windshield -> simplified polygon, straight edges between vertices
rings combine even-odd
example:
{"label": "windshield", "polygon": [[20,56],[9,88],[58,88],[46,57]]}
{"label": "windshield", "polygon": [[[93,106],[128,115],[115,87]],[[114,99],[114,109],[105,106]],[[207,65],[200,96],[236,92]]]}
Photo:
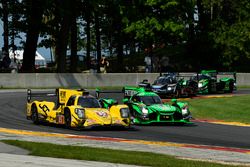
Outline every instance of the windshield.
{"label": "windshield", "polygon": [[78,105],[79,105],[85,108],[101,108],[101,106],[98,100],[92,97],[79,97],[78,101]]}
{"label": "windshield", "polygon": [[176,83],[176,81],[173,77],[167,76],[169,77],[161,77],[156,80],[155,80],[154,84],[161,84],[159,85],[169,84]]}
{"label": "windshield", "polygon": [[140,97],[140,101],[146,105],[158,104],[162,104],[162,103],[161,99],[157,96],[140,96],[139,99]]}

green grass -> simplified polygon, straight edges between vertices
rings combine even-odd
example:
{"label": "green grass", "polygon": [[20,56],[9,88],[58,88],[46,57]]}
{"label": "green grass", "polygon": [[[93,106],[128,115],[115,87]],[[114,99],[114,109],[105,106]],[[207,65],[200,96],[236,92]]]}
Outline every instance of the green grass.
{"label": "green grass", "polygon": [[228,167],[231,165],[225,165],[207,162],[196,161],[190,160],[186,160],[178,159],[174,157],[161,154],[152,153],[144,152],[128,151],[116,150],[100,148],[84,147],[76,146],[70,146],[58,145],[46,143],[29,142],[14,140],[3,140],[3,142],[9,144],[17,146],[31,151],[30,155],[49,157],[53,157],[62,158],[83,160],[96,161],[106,162],[127,164],[144,166],[161,167],[184,167],[182,166],[189,167],[201,167],[199,166],[206,167]]}
{"label": "green grass", "polygon": [[249,89],[250,87],[250,85],[244,85],[240,86],[237,86],[237,89]]}
{"label": "green grass", "polygon": [[205,119],[212,119],[228,121],[233,121],[237,122],[248,123],[250,124],[250,95],[245,95],[243,96],[239,96],[220,98],[199,99],[193,99],[188,101],[189,103],[190,109],[194,118]]}

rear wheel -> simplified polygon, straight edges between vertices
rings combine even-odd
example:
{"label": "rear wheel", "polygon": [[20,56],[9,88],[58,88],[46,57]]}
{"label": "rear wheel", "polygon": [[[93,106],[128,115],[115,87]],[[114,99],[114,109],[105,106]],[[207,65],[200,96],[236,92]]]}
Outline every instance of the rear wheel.
{"label": "rear wheel", "polygon": [[174,94],[173,98],[179,98],[181,93],[180,94],[180,90],[176,90]]}
{"label": "rear wheel", "polygon": [[208,88],[207,93],[210,94],[212,93],[212,88],[211,83],[208,83],[208,87],[207,90]]}
{"label": "rear wheel", "polygon": [[65,124],[66,128],[71,128],[71,115],[69,111],[67,109],[67,112],[66,110],[64,114],[65,118]]}
{"label": "rear wheel", "polygon": [[234,84],[235,83],[231,82],[229,84],[229,92],[232,93],[234,89]]}
{"label": "rear wheel", "polygon": [[34,124],[39,124],[38,112],[37,109],[36,105],[33,105],[31,110],[32,110],[31,120],[32,120]]}

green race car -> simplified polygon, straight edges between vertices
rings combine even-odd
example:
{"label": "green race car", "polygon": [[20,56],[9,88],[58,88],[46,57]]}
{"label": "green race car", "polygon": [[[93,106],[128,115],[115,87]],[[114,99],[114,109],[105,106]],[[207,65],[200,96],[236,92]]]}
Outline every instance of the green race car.
{"label": "green race car", "polygon": [[198,74],[191,77],[191,80],[193,80],[197,82],[198,84],[198,94],[202,94],[219,93],[232,93],[235,89],[236,91],[236,73],[228,73],[230,72],[224,73],[220,72],[220,73],[215,70],[202,70],[201,73]]}
{"label": "green race car", "polygon": [[124,97],[123,102],[128,105],[128,106],[130,110],[133,123],[138,124],[164,123],[175,123],[184,124],[193,123],[189,121],[192,118],[189,109],[188,104],[184,102],[177,102],[177,100],[176,99],[172,99],[172,105],[165,103],[163,103],[161,99],[156,93],[149,91],[148,91],[141,87],[124,87],[123,92],[124,90]]}

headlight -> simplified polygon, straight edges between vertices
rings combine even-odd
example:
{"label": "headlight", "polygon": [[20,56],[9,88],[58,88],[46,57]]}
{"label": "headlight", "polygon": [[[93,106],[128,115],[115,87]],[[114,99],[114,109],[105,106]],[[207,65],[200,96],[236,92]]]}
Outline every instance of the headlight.
{"label": "headlight", "polygon": [[142,110],[143,115],[144,114],[148,114],[148,109],[147,109],[143,107]]}
{"label": "headlight", "polygon": [[80,119],[86,118],[85,117],[85,111],[86,110],[77,108],[76,107],[75,112]]}
{"label": "headlight", "polygon": [[200,88],[204,85],[202,83],[198,83],[198,87]]}
{"label": "headlight", "polygon": [[121,108],[120,110],[120,114],[122,118],[129,118],[129,112],[130,114],[129,108]]}
{"label": "headlight", "polygon": [[171,87],[167,87],[167,90],[171,91],[169,90],[173,89]]}
{"label": "headlight", "polygon": [[182,110],[182,115],[185,116],[189,115],[189,110],[187,106],[183,108],[182,108],[181,112]]}

